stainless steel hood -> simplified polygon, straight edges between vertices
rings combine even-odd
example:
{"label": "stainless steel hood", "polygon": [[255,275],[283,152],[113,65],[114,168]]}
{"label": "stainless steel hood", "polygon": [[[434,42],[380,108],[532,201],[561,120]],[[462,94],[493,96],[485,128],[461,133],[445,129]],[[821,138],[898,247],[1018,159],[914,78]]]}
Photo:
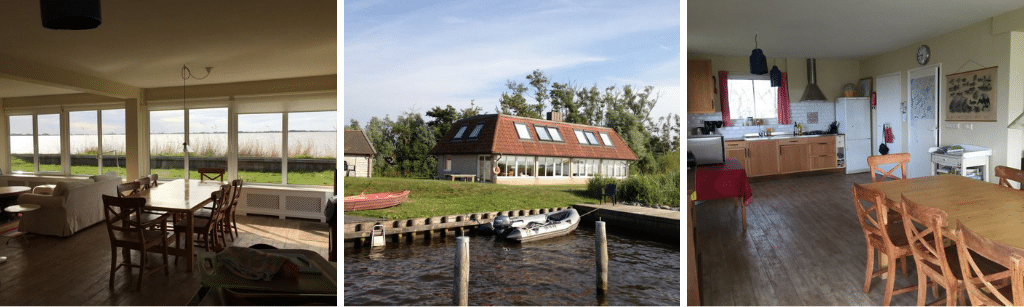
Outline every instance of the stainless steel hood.
{"label": "stainless steel hood", "polygon": [[816,84],[816,64],[815,59],[807,59],[807,66],[808,84],[800,100],[798,101],[827,101],[827,98]]}

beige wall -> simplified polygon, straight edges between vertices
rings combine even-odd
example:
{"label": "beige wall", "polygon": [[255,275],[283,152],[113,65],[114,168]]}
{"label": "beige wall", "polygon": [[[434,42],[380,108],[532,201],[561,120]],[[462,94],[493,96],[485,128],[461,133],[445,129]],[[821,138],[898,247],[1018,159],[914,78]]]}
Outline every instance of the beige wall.
{"label": "beige wall", "polygon": [[[995,100],[997,116],[997,122],[971,122],[973,130],[947,128],[946,123],[961,123],[945,121],[946,88],[940,85],[940,145],[969,144],[992,148],[993,154],[990,160],[990,175],[995,165],[1006,165],[1020,169],[1022,135],[1019,130],[1010,130],[1005,127],[1022,111],[1022,70],[1024,66],[1021,58],[1024,45],[1024,35],[1019,32],[993,33],[992,18],[960,29],[899,48],[893,51],[865,58],[860,61],[862,76],[876,76],[897,72],[902,73],[900,102],[907,100],[907,70],[922,67],[916,61],[917,48],[922,45],[928,45],[932,55],[927,65],[940,64],[940,84],[945,84],[945,75],[998,65]],[[1024,16],[1017,15],[1017,23],[1024,22]],[[902,130],[907,134],[907,123],[903,122]],[[903,148],[908,148],[904,142]]]}
{"label": "beige wall", "polygon": [[[816,59],[817,84],[830,101],[842,95],[842,86],[848,83],[856,83],[861,78],[860,63],[854,59]],[[796,104],[803,94],[804,90],[808,83],[807,76],[807,64],[805,59],[767,58],[769,69],[774,65],[778,66],[781,71],[787,73],[790,102]],[[723,70],[739,74],[749,74],[749,57],[744,57],[691,53],[687,53],[687,59],[711,59],[712,76],[718,77],[718,71]],[[714,96],[716,112],[720,110],[719,94]]]}
{"label": "beige wall", "polygon": [[[354,165],[356,171],[353,173],[346,175],[351,177],[372,177],[372,158],[368,156],[359,156],[345,155],[344,160],[350,167]],[[342,174],[343,178],[346,174]]]}
{"label": "beige wall", "polygon": [[[479,176],[478,171],[478,155],[474,154],[472,155],[443,155],[437,156],[438,160],[438,175],[443,179],[446,174],[474,174]],[[446,157],[451,157],[451,170],[445,170],[445,161]]]}

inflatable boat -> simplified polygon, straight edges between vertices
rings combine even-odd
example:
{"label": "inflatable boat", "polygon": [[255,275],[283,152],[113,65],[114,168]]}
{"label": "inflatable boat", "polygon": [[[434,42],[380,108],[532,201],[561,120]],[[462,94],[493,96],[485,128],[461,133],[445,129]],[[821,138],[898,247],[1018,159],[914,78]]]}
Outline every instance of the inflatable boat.
{"label": "inflatable boat", "polygon": [[571,208],[569,209],[542,214],[514,218],[510,218],[506,216],[499,216],[490,224],[484,224],[479,228],[485,232],[492,231],[500,238],[521,242],[527,242],[541,240],[561,236],[569,233],[576,229],[580,220],[580,216],[576,210]]}

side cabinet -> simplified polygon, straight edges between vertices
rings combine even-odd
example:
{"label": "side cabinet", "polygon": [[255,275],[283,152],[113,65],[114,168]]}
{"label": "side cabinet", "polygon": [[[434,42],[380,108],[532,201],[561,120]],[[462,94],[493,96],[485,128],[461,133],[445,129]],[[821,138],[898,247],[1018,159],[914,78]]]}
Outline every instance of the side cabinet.
{"label": "side cabinet", "polygon": [[774,140],[764,140],[748,142],[749,154],[747,173],[749,177],[779,174],[779,154],[778,141]]}
{"label": "side cabinet", "polygon": [[810,169],[814,170],[833,169],[837,167],[836,142],[836,136],[828,136],[826,137],[818,137],[809,139],[810,159]]}
{"label": "side cabinet", "polygon": [[810,168],[810,163],[808,158],[809,150],[806,138],[793,138],[789,139],[784,139],[779,141],[778,149],[779,157],[779,173],[790,173],[808,171]]}
{"label": "side cabinet", "polygon": [[714,102],[714,90],[715,86],[711,68],[711,60],[705,59],[689,59],[687,66],[687,113],[715,113]]}
{"label": "side cabinet", "polygon": [[749,149],[746,142],[742,141],[728,141],[724,143],[725,149],[725,156],[728,158],[735,158],[740,162],[744,169],[749,169],[750,164],[749,161],[750,154],[749,153]]}

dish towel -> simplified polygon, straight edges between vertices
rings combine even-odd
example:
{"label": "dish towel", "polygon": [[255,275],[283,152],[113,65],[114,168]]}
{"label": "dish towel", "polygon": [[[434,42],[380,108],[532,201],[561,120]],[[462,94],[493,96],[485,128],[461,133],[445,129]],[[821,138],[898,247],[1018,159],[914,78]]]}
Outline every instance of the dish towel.
{"label": "dish towel", "polygon": [[271,281],[276,274],[284,267],[290,266],[297,268],[289,259],[283,256],[273,254],[265,253],[255,249],[235,246],[231,246],[226,248],[216,256],[217,262],[225,265],[229,271],[241,277],[252,280]]}
{"label": "dish towel", "polygon": [[891,126],[887,124],[883,127],[884,133],[885,142],[888,143],[893,143],[894,141],[894,136],[892,132]]}

